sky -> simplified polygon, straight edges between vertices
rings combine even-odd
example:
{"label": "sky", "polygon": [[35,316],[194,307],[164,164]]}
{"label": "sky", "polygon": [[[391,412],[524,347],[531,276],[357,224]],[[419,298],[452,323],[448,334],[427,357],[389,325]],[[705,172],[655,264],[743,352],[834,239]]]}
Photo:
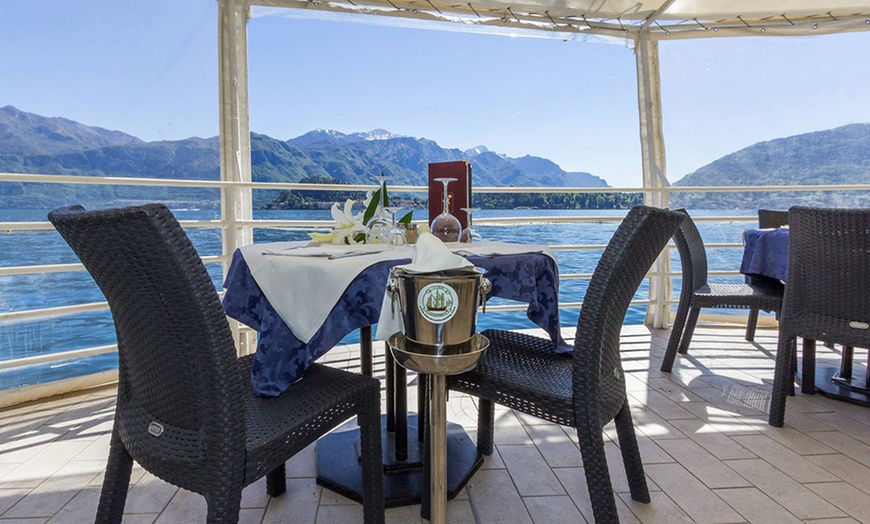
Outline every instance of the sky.
{"label": "sky", "polygon": [[[441,147],[467,149],[481,145],[512,157],[532,155],[551,159],[567,171],[585,171],[604,178],[615,188],[642,185],[634,50],[620,45],[462,33],[276,16],[256,16],[248,24],[251,130],[285,140],[321,127],[349,133],[380,128],[399,134],[435,140]],[[89,125],[126,132],[147,141],[218,135],[217,3],[213,0],[142,0],[71,2],[64,0],[3,0],[0,4],[0,106],[11,105],[30,113],[68,118]],[[870,32],[795,38],[725,38],[662,42],[660,48],[663,117],[668,177],[673,181],[727,154],[762,141],[870,120]]]}

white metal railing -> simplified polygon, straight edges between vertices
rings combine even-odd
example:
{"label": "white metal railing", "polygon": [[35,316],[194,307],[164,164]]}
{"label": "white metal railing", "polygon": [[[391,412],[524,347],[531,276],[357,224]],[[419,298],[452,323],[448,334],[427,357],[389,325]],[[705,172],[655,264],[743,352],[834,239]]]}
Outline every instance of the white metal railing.
{"label": "white metal railing", "polygon": [[[207,188],[244,187],[259,189],[271,189],[304,191],[315,190],[365,191],[371,189],[371,185],[331,185],[288,183],[271,183],[107,177],[71,176],[32,174],[0,173],[0,182],[18,182],[55,184],[182,187]],[[665,202],[672,193],[699,192],[828,191],[870,191],[870,185],[864,184],[847,185],[805,186],[754,186],[610,188],[570,187],[475,187],[474,193],[625,193],[664,194]],[[502,226],[573,223],[618,223],[622,218],[617,216],[589,216],[555,217],[530,216],[482,218],[474,220],[477,225]],[[76,313],[107,310],[105,301],[75,305],[0,313],[0,322],[17,321],[64,316]],[[27,357],[0,362],[0,370],[102,354],[116,351],[116,346],[108,345],[65,352]],[[332,225],[331,221],[319,220],[251,220],[233,220],[232,227],[251,228],[325,229]],[[74,263],[0,267],[0,277],[84,270],[82,265]],[[0,222],[0,233],[54,231],[49,222]],[[223,215],[220,220],[191,220],[181,221],[182,226],[188,229],[198,228],[221,229],[231,226]],[[601,251],[607,246],[600,244],[564,244],[549,246],[555,251]],[[698,222],[755,222],[755,217],[713,216],[692,217]],[[633,301],[632,305],[650,306],[673,305],[677,301],[651,298]],[[204,263],[223,263],[225,270],[231,258],[231,253],[203,257]],[[670,278],[681,274],[673,271],[650,271],[649,277],[666,281],[670,290]],[[391,186],[392,192],[425,193],[429,190],[424,186]],[[591,278],[591,273],[560,273],[559,278],[565,281]],[[524,305],[492,305],[489,310],[524,310]],[[705,244],[707,248],[740,248],[738,243]],[[560,308],[579,308],[583,302],[560,302]],[[738,271],[710,271],[710,275],[736,275]]]}

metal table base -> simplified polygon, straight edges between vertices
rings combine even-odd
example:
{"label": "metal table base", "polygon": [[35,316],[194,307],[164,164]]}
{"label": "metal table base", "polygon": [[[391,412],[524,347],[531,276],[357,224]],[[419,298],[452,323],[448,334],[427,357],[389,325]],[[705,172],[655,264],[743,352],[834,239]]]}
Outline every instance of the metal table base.
{"label": "metal table base", "polygon": [[[405,370],[396,364],[389,350],[385,348],[387,404],[387,413],[382,416],[382,437],[385,508],[421,504],[423,492],[428,489],[428,482],[424,477],[422,454],[423,439],[419,432],[421,428],[419,416],[407,413],[407,386]],[[354,419],[317,441],[317,484],[353,500],[362,502],[362,472],[359,453],[359,431]],[[460,425],[446,423],[447,498],[454,498],[483,463],[483,456],[477,452],[476,445]],[[361,329],[361,364],[364,374],[371,376],[372,364],[371,327]],[[423,393],[418,402],[420,412],[427,408]],[[417,378],[424,385],[429,382],[423,374]]]}

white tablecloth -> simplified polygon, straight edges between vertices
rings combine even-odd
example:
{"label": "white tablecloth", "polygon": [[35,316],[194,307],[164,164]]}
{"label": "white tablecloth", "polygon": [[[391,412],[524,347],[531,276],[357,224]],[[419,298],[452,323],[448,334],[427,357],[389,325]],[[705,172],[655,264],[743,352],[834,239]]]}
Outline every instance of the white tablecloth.
{"label": "white tablecloth", "polygon": [[[302,248],[306,242],[283,242],[249,245],[240,249],[253,277],[268,300],[300,341],[307,343],[318,331],[350,283],[366,268],[382,260],[409,259],[413,257],[413,247],[389,248],[381,245],[361,246],[326,245],[316,248]],[[449,247],[460,254],[485,256],[542,252],[556,259],[551,249],[543,245],[515,244],[497,241],[485,241],[472,244],[457,244]],[[327,255],[333,251],[335,256],[361,250],[373,250],[370,254],[331,259]]]}

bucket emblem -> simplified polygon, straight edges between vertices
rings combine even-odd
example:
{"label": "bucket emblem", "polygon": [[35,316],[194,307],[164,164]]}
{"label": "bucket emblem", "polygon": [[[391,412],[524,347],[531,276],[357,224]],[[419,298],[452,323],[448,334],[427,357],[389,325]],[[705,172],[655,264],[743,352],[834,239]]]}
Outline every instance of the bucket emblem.
{"label": "bucket emblem", "polygon": [[459,301],[456,291],[451,287],[442,283],[433,283],[423,287],[419,293],[417,301],[418,310],[425,319],[434,324],[441,324],[447,322],[455,315]]}

